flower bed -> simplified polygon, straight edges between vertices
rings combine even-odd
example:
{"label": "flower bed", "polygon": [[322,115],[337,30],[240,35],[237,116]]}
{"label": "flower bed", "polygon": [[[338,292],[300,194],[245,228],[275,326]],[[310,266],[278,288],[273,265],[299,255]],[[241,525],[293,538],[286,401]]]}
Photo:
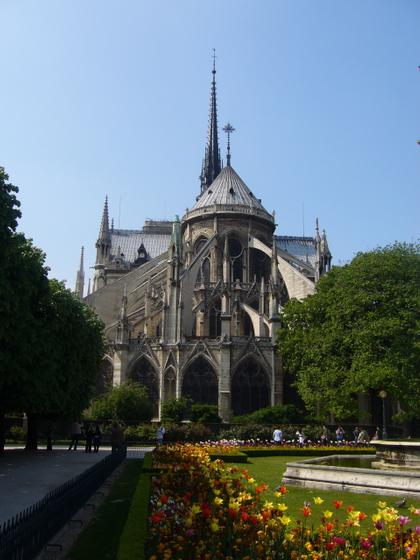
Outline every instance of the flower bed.
{"label": "flower bed", "polygon": [[[246,470],[226,466],[220,461],[212,462],[207,451],[198,445],[175,445],[162,447],[153,452],[156,465],[166,465],[167,469],[153,479],[150,505],[149,538],[146,548],[148,560],[191,559],[203,560],[226,559],[250,560],[260,558],[275,560],[322,560],[363,558],[369,560],[420,559],[420,525],[409,528],[410,517],[400,515],[396,509],[379,502],[377,512],[369,520],[365,513],[348,506],[345,521],[338,521],[332,511],[344,508],[342,500],[335,500],[329,509],[321,498],[315,498],[312,505],[304,503],[298,519],[291,519],[281,497],[287,490],[281,486],[275,494],[275,501],[269,502],[263,497],[268,487],[255,481]],[[315,526],[310,521],[317,508],[321,522]],[[411,508],[411,514],[414,519],[420,515],[420,509]]]}

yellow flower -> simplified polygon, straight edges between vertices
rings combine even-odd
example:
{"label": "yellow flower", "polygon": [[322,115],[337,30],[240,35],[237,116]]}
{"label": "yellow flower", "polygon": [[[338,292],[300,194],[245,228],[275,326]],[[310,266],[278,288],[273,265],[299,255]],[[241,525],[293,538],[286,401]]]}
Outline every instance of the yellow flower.
{"label": "yellow flower", "polygon": [[251,477],[251,478],[248,479],[248,482],[252,484],[255,483],[255,479]]}
{"label": "yellow flower", "polygon": [[217,519],[212,519],[210,526],[212,532],[218,532],[220,528],[219,525],[219,523]]}
{"label": "yellow flower", "polygon": [[319,505],[323,503],[324,501],[321,497],[318,497],[314,498],[314,503],[317,505]]}
{"label": "yellow flower", "polygon": [[381,513],[377,513],[372,515],[372,520],[375,524],[378,521],[380,521],[382,517],[382,514]]}
{"label": "yellow flower", "polygon": [[198,514],[199,512],[200,514],[201,509],[199,505],[195,504],[194,504],[191,509],[191,513],[194,515]]}
{"label": "yellow flower", "polygon": [[304,546],[306,550],[311,551],[313,548],[313,544],[308,541],[307,541]]}
{"label": "yellow flower", "polygon": [[217,505],[219,505],[223,504],[223,499],[218,497],[215,497],[214,499],[214,503]]}
{"label": "yellow flower", "polygon": [[323,516],[327,519],[331,518],[333,514],[331,511],[327,510],[326,509],[323,513]]}
{"label": "yellow flower", "polygon": [[291,518],[287,516],[282,516],[281,518],[280,516],[280,521],[283,525],[287,525],[290,524],[291,520]]}
{"label": "yellow flower", "polygon": [[279,503],[277,506],[277,509],[283,512],[287,510],[288,508],[288,506],[283,503]]}
{"label": "yellow flower", "polygon": [[384,509],[387,505],[387,503],[383,501],[379,501],[378,504],[377,504],[380,509]]}
{"label": "yellow flower", "polygon": [[268,501],[265,501],[264,505],[263,506],[264,509],[271,509],[269,510],[273,509],[273,503]]}
{"label": "yellow flower", "polygon": [[213,492],[217,497],[220,493],[220,489],[213,489]]}

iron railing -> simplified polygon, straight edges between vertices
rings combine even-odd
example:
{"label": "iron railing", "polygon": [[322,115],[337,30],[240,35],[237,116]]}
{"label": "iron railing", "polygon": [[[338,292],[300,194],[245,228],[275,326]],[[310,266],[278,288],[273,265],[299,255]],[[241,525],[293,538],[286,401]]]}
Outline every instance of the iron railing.
{"label": "iron railing", "polygon": [[10,519],[0,526],[0,560],[32,560],[46,544],[51,537],[80,509],[113,471],[126,458],[126,449],[116,453],[110,454],[87,470],[47,494],[44,498]]}

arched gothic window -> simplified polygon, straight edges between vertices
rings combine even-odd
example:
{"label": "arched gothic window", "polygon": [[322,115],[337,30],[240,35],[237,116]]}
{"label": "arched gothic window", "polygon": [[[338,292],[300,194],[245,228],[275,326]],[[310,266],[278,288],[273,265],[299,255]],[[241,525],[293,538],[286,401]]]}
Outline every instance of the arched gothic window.
{"label": "arched gothic window", "polygon": [[169,367],[166,371],[164,375],[164,397],[165,401],[175,399],[176,397],[176,375],[175,371],[173,367]]}
{"label": "arched gothic window", "polygon": [[228,242],[230,259],[232,264],[231,275],[231,279],[234,283],[238,278],[242,283],[243,279],[243,252],[241,243],[237,239],[233,238],[229,238]]}
{"label": "arched gothic window", "polygon": [[148,359],[143,357],[135,363],[129,376],[133,381],[137,382],[146,387],[150,398],[153,404],[153,413],[156,417],[158,415],[159,387],[155,370]]}
{"label": "arched gothic window", "polygon": [[206,359],[200,357],[195,360],[188,368],[184,374],[182,388],[182,396],[191,398],[195,403],[210,404],[218,404],[218,383],[217,376],[213,368]]}
{"label": "arched gothic window", "polygon": [[268,376],[257,360],[250,357],[241,363],[234,373],[232,380],[231,395],[232,408],[234,415],[239,415],[246,414],[270,405],[270,388]]}

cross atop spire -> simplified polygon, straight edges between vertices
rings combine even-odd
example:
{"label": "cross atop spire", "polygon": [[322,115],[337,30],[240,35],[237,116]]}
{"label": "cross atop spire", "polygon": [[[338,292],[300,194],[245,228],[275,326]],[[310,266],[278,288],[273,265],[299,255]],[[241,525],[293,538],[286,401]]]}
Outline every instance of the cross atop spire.
{"label": "cross atop spire", "polygon": [[231,162],[230,143],[230,134],[234,132],[235,128],[228,122],[223,129],[223,130],[227,135],[228,140],[227,147],[227,166],[231,167],[230,166]]}
{"label": "cross atop spire", "polygon": [[221,161],[218,140],[217,110],[216,91],[216,72],[215,61],[216,57],[215,53],[215,49],[213,49],[213,62],[211,92],[208,131],[208,135],[201,175],[200,174],[201,188],[201,193],[206,190],[221,171]]}

